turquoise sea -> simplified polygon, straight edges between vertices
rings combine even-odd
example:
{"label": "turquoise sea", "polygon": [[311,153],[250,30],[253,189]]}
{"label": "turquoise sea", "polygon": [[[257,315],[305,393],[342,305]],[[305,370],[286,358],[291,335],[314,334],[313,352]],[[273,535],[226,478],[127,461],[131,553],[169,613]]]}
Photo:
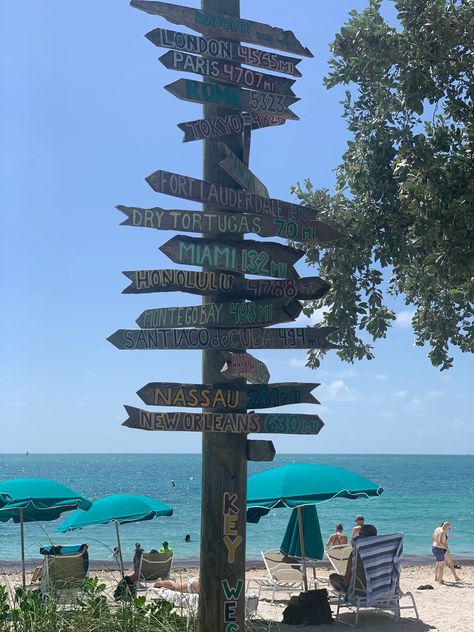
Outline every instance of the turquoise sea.
{"label": "turquoise sea", "polygon": [[[338,465],[362,474],[383,487],[385,491],[380,498],[353,501],[338,499],[317,506],[324,538],[341,522],[349,535],[356,514],[363,513],[367,522],[375,524],[381,534],[402,530],[405,535],[405,554],[421,556],[430,556],[432,530],[444,520],[450,520],[453,526],[450,544],[454,556],[474,558],[474,456],[396,455],[277,455],[273,463],[249,463],[249,474],[294,462],[317,463]],[[122,545],[127,558],[131,558],[135,542],[140,542],[145,549],[158,548],[165,539],[171,544],[177,560],[196,560],[199,556],[201,454],[29,454],[17,455],[0,455],[0,480],[18,477],[43,477],[57,480],[93,499],[112,493],[135,493],[153,496],[174,507],[173,517],[126,525],[121,528]],[[28,558],[39,558],[39,546],[49,543],[90,543],[91,559],[102,560],[112,559],[112,549],[115,544],[115,531],[112,525],[89,528],[65,536],[53,534],[59,521],[49,523],[30,523],[26,525],[26,549]],[[247,559],[254,560],[260,558],[260,551],[279,546],[290,515],[290,510],[278,509],[273,511],[256,525],[247,525]],[[18,561],[20,548],[19,526],[11,523],[0,523],[0,560]],[[184,543],[184,536],[190,533],[191,543]]]}

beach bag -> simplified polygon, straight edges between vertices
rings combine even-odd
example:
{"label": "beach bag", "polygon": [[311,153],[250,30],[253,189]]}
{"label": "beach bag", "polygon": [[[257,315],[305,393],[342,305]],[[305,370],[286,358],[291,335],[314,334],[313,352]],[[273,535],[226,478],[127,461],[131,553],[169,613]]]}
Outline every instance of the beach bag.
{"label": "beach bag", "polygon": [[136,583],[131,576],[125,576],[120,580],[115,589],[114,594],[114,601],[125,601],[133,599],[136,595],[137,591]]}
{"label": "beach bag", "polygon": [[327,624],[333,622],[332,613],[329,605],[327,589],[317,589],[303,592],[296,596],[291,597],[290,602],[283,612],[283,623],[290,625],[298,625],[305,624],[312,625]]}

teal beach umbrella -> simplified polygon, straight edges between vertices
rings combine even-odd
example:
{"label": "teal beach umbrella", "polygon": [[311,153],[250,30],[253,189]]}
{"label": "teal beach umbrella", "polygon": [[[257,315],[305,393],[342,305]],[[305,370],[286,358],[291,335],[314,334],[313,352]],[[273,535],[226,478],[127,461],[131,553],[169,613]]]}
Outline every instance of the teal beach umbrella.
{"label": "teal beach umbrella", "polygon": [[25,569],[24,522],[50,521],[55,520],[64,512],[78,509],[85,510],[91,506],[91,502],[86,498],[58,482],[46,479],[34,478],[19,478],[0,482],[0,522],[12,520],[16,523],[20,523],[22,566],[22,581],[24,587],[26,582]]}
{"label": "teal beach umbrella", "polygon": [[[315,505],[305,505],[301,507],[301,526],[298,517],[298,508],[293,509],[280,548],[282,552],[291,557],[306,558],[321,560],[324,554],[324,548],[319,521]],[[302,535],[300,532],[300,525],[302,528]]]}
{"label": "teal beach umbrella", "polygon": [[296,513],[298,524],[298,535],[301,540],[301,552],[306,589],[306,561],[302,512],[302,508],[306,505],[313,505],[336,498],[342,498],[355,499],[363,497],[378,497],[384,489],[363,476],[340,467],[315,464],[303,464],[297,463],[264,471],[249,478],[247,489],[247,521],[256,523],[272,509],[282,507],[296,508]]}
{"label": "teal beach umbrella", "polygon": [[119,530],[119,524],[138,522],[152,519],[159,516],[170,516],[174,513],[171,507],[152,498],[145,496],[122,494],[117,494],[103,497],[93,502],[91,506],[86,512],[76,511],[57,527],[56,532],[62,533],[83,528],[89,526],[113,523],[115,524],[121,572],[124,573]]}

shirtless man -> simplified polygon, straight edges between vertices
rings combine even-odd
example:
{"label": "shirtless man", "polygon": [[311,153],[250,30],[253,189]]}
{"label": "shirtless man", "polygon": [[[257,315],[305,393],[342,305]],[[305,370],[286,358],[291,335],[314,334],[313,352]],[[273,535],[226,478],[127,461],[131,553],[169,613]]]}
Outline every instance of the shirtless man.
{"label": "shirtless man", "polygon": [[339,523],[336,527],[336,532],[330,535],[326,543],[326,549],[336,546],[343,545],[347,545],[347,536],[343,532],[343,525]]}
{"label": "shirtless man", "polygon": [[435,566],[435,581],[443,584],[444,565],[447,564],[453,574],[455,581],[461,581],[457,575],[454,566],[449,550],[447,542],[448,536],[447,531],[451,529],[451,524],[448,522],[443,522],[440,527],[438,527],[434,530],[432,540],[432,551],[436,561]]}
{"label": "shirtless man", "polygon": [[165,580],[157,579],[153,587],[159,588],[163,588],[172,590],[184,593],[193,594],[191,593],[199,594],[200,585],[199,582],[199,577],[193,577],[188,580]]}
{"label": "shirtless man", "polygon": [[363,515],[357,515],[355,519],[356,526],[352,528],[351,540],[351,544],[354,539],[354,538],[359,537],[359,533],[361,528],[364,524],[365,520]]}

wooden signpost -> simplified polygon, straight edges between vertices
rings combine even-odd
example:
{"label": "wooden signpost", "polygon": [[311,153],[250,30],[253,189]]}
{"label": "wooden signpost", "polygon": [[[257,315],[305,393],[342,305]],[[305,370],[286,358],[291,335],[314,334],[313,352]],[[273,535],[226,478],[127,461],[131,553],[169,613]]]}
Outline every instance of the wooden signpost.
{"label": "wooden signpost", "polygon": [[[161,349],[202,350],[202,384],[150,382],[137,392],[146,405],[201,408],[203,412],[152,412],[127,405],[127,427],[149,431],[202,432],[202,487],[199,632],[245,632],[245,589],[246,490],[247,460],[271,461],[276,453],[272,442],[248,440],[249,433],[318,434],[324,423],[316,414],[259,413],[254,410],[303,403],[311,406],[319,403],[311,393],[317,384],[287,383],[269,384],[270,374],[264,363],[247,353],[246,349],[337,349],[327,338],[335,328],[265,328],[272,324],[293,321],[302,310],[298,299],[317,300],[327,293],[331,286],[320,277],[299,278],[293,266],[305,252],[279,244],[243,239],[247,232],[262,237],[278,237],[295,242],[330,242],[345,237],[339,231],[316,219],[317,209],[269,197],[267,187],[249,170],[250,131],[284,124],[288,119],[299,120],[289,108],[297,99],[292,90],[293,79],[270,74],[274,72],[299,77],[298,58],[244,46],[243,42],[309,57],[313,54],[299,42],[292,31],[240,18],[240,0],[201,0],[201,10],[157,1],[131,0],[134,7],[197,31],[203,37],[155,27],[147,36],[152,43],[170,50],[159,59],[167,68],[201,75],[202,81],[181,78],[164,88],[180,99],[203,104],[203,118],[178,124],[186,141],[204,140],[202,180],[160,170],[145,178],[154,191],[203,204],[202,211],[117,206],[126,216],[123,225],[196,233],[202,238],[177,235],[160,247],[175,263],[202,266],[202,271],[172,269],[124,271],[131,282],[124,294],[181,291],[204,296],[202,305],[146,309],[137,320],[141,329],[119,329],[107,339],[122,350]],[[247,279],[245,273],[276,278]],[[252,70],[240,64],[264,70]]]}
{"label": "wooden signpost", "polygon": [[219,82],[228,83],[252,90],[277,93],[294,96],[291,86],[296,82],[294,80],[244,68],[239,64],[231,62],[225,62],[210,58],[202,57],[179,51],[172,50],[161,56],[159,60],[167,69],[176,70],[197,74]]}
{"label": "wooden signpost", "polygon": [[280,219],[307,220],[311,221],[315,220],[318,212],[316,209],[273,198],[267,198],[238,189],[209,182],[174,173],[158,170],[145,179],[154,191],[165,194],[206,204],[212,204],[219,207],[243,213],[268,216]]}
{"label": "wooden signpost", "polygon": [[248,279],[224,272],[212,271],[199,272],[190,270],[167,269],[157,270],[151,270],[124,271],[123,273],[132,283],[122,291],[127,294],[182,291],[188,293],[206,296],[220,295],[235,298],[249,299],[270,298],[293,298],[303,300],[316,300],[324,297],[331,285],[319,277],[312,277],[293,279]]}
{"label": "wooden signpost", "polygon": [[254,413],[220,412],[214,413],[208,412],[198,413],[176,412],[152,412],[126,405],[125,408],[129,417],[122,425],[133,428],[150,431],[176,431],[226,433],[249,433],[318,434],[324,424],[318,415],[278,413]]}
{"label": "wooden signpost", "polygon": [[130,5],[151,14],[161,16],[171,23],[183,25],[205,35],[218,36],[227,39],[247,42],[307,57],[314,57],[310,50],[300,43],[292,31],[279,28],[229,15],[202,10],[156,1],[132,0]]}
{"label": "wooden signpost", "polygon": [[221,375],[228,380],[234,380],[239,378],[243,378],[253,384],[268,384],[270,377],[268,369],[264,363],[248,353],[234,353],[225,351],[223,354],[225,363],[220,371]]}
{"label": "wooden signpost", "polygon": [[183,142],[199,140],[207,140],[218,137],[223,137],[234,134],[241,133],[246,129],[252,130],[275,126],[283,125],[287,119],[278,115],[246,112],[239,113],[234,113],[223,115],[181,123],[177,125],[184,133]]}
{"label": "wooden signpost", "polygon": [[302,304],[295,300],[283,302],[279,299],[271,299],[253,302],[235,302],[202,304],[194,306],[160,308],[145,310],[136,321],[140,328],[205,327],[247,327],[264,326],[295,321],[302,310]]}
{"label": "wooden signpost", "polygon": [[147,39],[157,46],[201,55],[227,61],[244,64],[284,74],[301,77],[301,73],[295,66],[302,60],[241,45],[234,41],[211,38],[206,38],[165,29],[157,28],[146,34]]}
{"label": "wooden signpost", "polygon": [[295,278],[299,276],[293,265],[297,261],[304,256],[304,251],[274,243],[247,240],[243,242],[237,242],[189,237],[184,235],[177,235],[161,246],[160,250],[176,263],[203,266],[212,269],[282,278]]}
{"label": "wooden signpost", "polygon": [[117,209],[128,217],[121,225],[141,227],[163,230],[182,231],[194,233],[215,233],[226,235],[253,233],[262,237],[280,237],[284,239],[302,242],[307,241],[316,241],[322,244],[345,238],[343,234],[321,221],[301,221],[280,219],[271,217],[227,212],[226,213],[170,209],[164,209],[157,207],[147,209],[117,205]]}
{"label": "wooden signpost", "polygon": [[168,329],[164,328],[148,329],[119,329],[106,339],[119,349],[128,350],[145,350],[161,349],[200,350],[205,349],[238,351],[244,349],[332,349],[339,347],[328,341],[326,337],[335,331],[335,327],[277,328],[272,329],[258,328],[239,329],[235,328],[202,328]]}
{"label": "wooden signpost", "polygon": [[208,82],[201,82],[188,79],[180,79],[163,87],[179,99],[200,104],[209,104],[234,109],[261,113],[274,114],[292,120],[299,120],[299,117],[287,107],[299,100],[297,97],[276,93],[246,90],[230,85],[226,85]]}
{"label": "wooden signpost", "polygon": [[251,409],[270,408],[302,403],[319,404],[318,400],[310,393],[320,384],[300,383],[244,384],[234,385],[230,383],[216,384],[211,385],[151,382],[146,385],[136,392],[145,404],[155,406],[175,406],[189,408],[220,409]]}

